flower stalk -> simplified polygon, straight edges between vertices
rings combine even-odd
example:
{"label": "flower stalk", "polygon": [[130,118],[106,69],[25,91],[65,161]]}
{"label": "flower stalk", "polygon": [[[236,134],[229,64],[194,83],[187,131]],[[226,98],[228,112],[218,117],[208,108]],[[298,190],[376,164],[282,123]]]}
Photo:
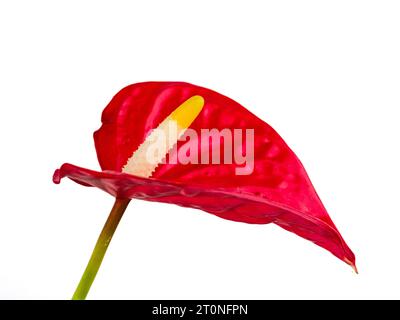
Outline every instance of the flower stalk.
{"label": "flower stalk", "polygon": [[107,220],[101,232],[86,268],[84,272],[72,298],[72,300],[83,300],[85,299],[96,276],[111,240],[118,225],[131,199],[122,199],[116,198],[115,202]]}

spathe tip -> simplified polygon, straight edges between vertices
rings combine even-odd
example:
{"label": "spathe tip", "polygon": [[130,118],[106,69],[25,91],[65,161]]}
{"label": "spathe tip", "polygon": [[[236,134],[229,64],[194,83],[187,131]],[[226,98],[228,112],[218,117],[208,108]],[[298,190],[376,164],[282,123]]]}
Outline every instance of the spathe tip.
{"label": "spathe tip", "polygon": [[345,258],[344,257],[344,262],[345,262],[350,265],[356,274],[360,274],[358,272],[358,270],[355,263],[351,262],[349,259]]}
{"label": "spathe tip", "polygon": [[350,265],[356,274],[359,274],[357,267],[355,264],[351,263]]}

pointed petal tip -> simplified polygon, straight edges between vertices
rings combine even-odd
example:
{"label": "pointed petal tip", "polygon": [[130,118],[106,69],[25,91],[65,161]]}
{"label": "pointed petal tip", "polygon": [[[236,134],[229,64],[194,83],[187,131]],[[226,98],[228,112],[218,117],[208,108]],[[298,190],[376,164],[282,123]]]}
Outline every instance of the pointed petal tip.
{"label": "pointed petal tip", "polygon": [[351,264],[351,266],[353,269],[355,273],[355,274],[359,274],[357,267],[355,264]]}
{"label": "pointed petal tip", "polygon": [[355,273],[355,274],[359,274],[357,267],[355,263],[356,262],[353,262],[346,258],[344,258],[344,262],[345,262],[350,265]]}

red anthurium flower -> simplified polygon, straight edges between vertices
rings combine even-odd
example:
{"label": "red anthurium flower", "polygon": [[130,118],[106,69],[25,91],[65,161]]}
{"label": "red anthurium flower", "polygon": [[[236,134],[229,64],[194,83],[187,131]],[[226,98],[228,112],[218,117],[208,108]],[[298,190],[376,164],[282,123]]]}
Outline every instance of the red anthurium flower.
{"label": "red anthurium flower", "polygon": [[[258,118],[238,103],[212,90],[181,82],[148,82],[131,85],[121,90],[112,100],[102,113],[102,126],[94,135],[96,150],[102,171],[98,172],[64,163],[55,173],[53,179],[57,184],[64,176],[86,186],[98,187],[117,199],[74,298],[80,299],[86,296],[105,252],[101,252],[101,244],[109,241],[130,199],[136,198],[151,201],[170,203],[203,210],[225,219],[256,224],[274,223],[326,249],[355,269],[355,256],[345,242],[326,211],[300,161],[283,140],[268,124]],[[166,146],[153,153],[155,161],[149,161],[150,148],[155,145],[157,140],[166,142]],[[177,126],[178,133],[172,134],[167,126],[171,119]],[[156,129],[165,134],[164,140],[155,136]]]}

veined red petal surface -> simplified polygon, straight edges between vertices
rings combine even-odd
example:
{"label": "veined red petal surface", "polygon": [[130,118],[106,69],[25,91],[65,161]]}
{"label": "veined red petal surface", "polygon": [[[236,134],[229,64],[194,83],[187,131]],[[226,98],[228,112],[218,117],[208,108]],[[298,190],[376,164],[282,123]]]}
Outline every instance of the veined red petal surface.
{"label": "veined red petal surface", "polygon": [[[83,185],[97,187],[116,197],[125,198],[136,198],[151,201],[170,203],[203,210],[225,219],[242,222],[259,224],[274,223],[328,250],[339,258],[355,268],[355,256],[345,242],[329,216],[312,185],[301,163],[279,135],[270,126],[233,100],[211,90],[182,82],[148,82],[131,85],[121,90],[103,111],[101,128],[94,133],[95,145],[102,172],[93,171],[65,163],[55,173],[53,179],[56,184],[65,176]],[[241,166],[234,163],[228,164],[172,164],[168,162],[157,167],[151,178],[144,178],[122,173],[122,168],[152,130],[158,126],[175,108],[194,95],[199,95],[204,98],[204,108],[189,128],[201,133],[201,129],[254,129],[254,170],[249,175],[237,175],[235,170]],[[186,141],[178,141],[177,151],[184,145]],[[202,141],[198,141],[199,155],[202,151]],[[224,142],[223,138],[220,142],[223,151]]]}

